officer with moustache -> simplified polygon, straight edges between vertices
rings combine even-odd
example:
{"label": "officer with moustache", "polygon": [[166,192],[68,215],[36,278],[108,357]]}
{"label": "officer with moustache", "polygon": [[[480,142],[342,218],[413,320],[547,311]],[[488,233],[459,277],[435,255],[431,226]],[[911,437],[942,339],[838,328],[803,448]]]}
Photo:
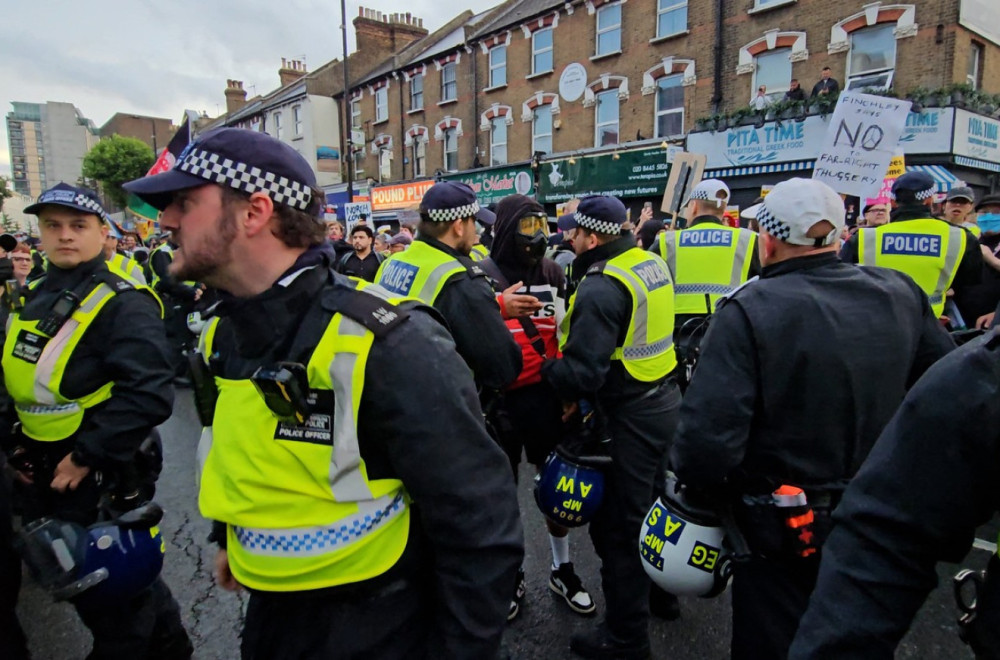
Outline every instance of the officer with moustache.
{"label": "officer with moustache", "polygon": [[650,581],[642,567],[636,542],[663,468],[676,425],[681,396],[673,377],[677,361],[673,345],[674,293],[669,269],[660,257],[638,248],[631,233],[621,235],[626,219],[626,207],[615,197],[591,196],[581,200],[574,215],[574,272],[583,273],[563,325],[562,358],[546,361],[541,373],[563,403],[565,420],[575,414],[579,399],[593,400],[609,431],[612,465],[605,473],[604,499],[588,528],[601,563],[602,587],[607,607],[603,624],[591,632],[572,636],[571,649],[584,658],[646,658],[649,654],[648,626]]}
{"label": "officer with moustache", "polygon": [[515,293],[522,283],[515,283],[502,294],[499,307],[482,268],[468,256],[477,241],[476,220],[480,210],[474,191],[465,183],[447,181],[434,184],[425,194],[421,202],[417,237],[406,251],[393,255],[382,264],[374,282],[401,296],[413,296],[436,308],[447,321],[459,352],[473,372],[477,383],[484,392],[498,391],[515,380],[521,368],[521,352],[504,324],[501,309],[508,315],[531,314],[536,303],[533,297]]}
{"label": "officer with moustache", "polygon": [[204,424],[199,504],[202,514],[217,522],[212,536],[220,545],[215,564],[217,582],[226,589],[246,588],[250,592],[242,638],[242,657],[267,659],[384,658],[491,658],[497,653],[523,544],[514,484],[503,453],[487,435],[472,379],[436,311],[379,287],[334,273],[320,215],[324,200],[309,163],[290,146],[259,132],[225,127],[202,135],[183,153],[172,170],[126,184],[126,188],[162,211],[161,222],[179,244],[171,271],[178,278],[198,280],[230,294],[201,335],[201,361],[195,384]]}
{"label": "officer with moustache", "polygon": [[[109,230],[106,215],[94,192],[62,183],[44,192],[25,212],[37,215],[42,246],[49,262],[43,278],[30,283],[21,307],[12,312],[2,358],[4,381],[20,426],[9,447],[25,523],[47,516],[86,526],[99,520],[99,504],[112,494],[111,506],[117,509],[127,506],[137,451],[152,429],[170,416],[172,409],[171,369],[161,319],[162,308],[153,291],[106,260],[103,247]],[[180,622],[179,607],[161,578],[127,603],[77,604],[77,612],[95,639],[89,658],[188,658],[193,650]]]}

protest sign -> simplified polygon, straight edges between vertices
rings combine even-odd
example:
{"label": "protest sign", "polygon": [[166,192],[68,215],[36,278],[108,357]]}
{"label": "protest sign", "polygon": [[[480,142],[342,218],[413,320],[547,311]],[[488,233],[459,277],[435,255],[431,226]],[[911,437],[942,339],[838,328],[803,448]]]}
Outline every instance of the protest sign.
{"label": "protest sign", "polygon": [[687,200],[692,189],[701,181],[707,161],[706,154],[678,153],[674,158],[665,187],[660,210],[674,215],[678,214]]}
{"label": "protest sign", "polygon": [[813,178],[829,185],[837,192],[864,198],[877,196],[896,150],[912,104],[908,101],[846,91],[839,98],[814,169]]}
{"label": "protest sign", "polygon": [[345,232],[345,236],[349,236],[351,231],[361,218],[363,216],[370,219],[372,212],[370,203],[366,202],[360,203],[348,203],[344,205],[345,213],[345,221],[346,227]]}

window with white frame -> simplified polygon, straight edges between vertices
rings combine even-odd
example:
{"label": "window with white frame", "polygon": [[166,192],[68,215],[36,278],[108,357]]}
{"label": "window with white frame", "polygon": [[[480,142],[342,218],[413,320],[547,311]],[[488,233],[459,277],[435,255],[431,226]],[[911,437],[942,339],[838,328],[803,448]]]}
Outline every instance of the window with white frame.
{"label": "window with white frame", "polygon": [[688,0],[657,0],[657,28],[656,37],[660,38],[684,32],[687,30],[688,7]]}
{"label": "window with white frame", "polygon": [[489,50],[489,87],[494,88],[506,85],[507,81],[506,75],[507,65],[507,49],[505,45],[498,45]]}
{"label": "window with white frame", "polygon": [[444,154],[443,163],[445,171],[458,171],[458,142],[457,129],[453,127],[444,130],[443,151]]}
{"label": "window with white frame", "polygon": [[896,53],[896,38],[894,33],[895,23],[884,23],[850,32],[850,51],[848,59],[848,81],[846,89],[888,88],[891,84],[895,67]]}
{"label": "window with white frame", "polygon": [[791,48],[782,48],[759,53],[754,58],[754,77],[751,98],[756,97],[756,92],[761,86],[765,86],[767,96],[775,100],[780,100],[789,89],[792,76],[792,63],[790,59]]}
{"label": "window with white frame", "polygon": [[490,129],[490,156],[491,166],[503,165],[507,163],[507,128],[506,118],[501,116],[492,119]]}
{"label": "window with white frame", "polygon": [[457,99],[457,64],[454,62],[448,62],[441,70],[441,101],[448,101]]}
{"label": "window with white frame", "polygon": [[980,75],[984,48],[982,44],[975,42],[971,42],[967,67],[967,72],[966,83],[970,85],[974,90],[979,88],[981,79]]}
{"label": "window with white frame", "polygon": [[355,175],[363,174],[363,167],[365,156],[365,149],[363,145],[355,148],[353,154]]}
{"label": "window with white frame", "polygon": [[776,5],[788,3],[794,0],[754,0],[754,9],[760,9]]}
{"label": "window with white frame", "polygon": [[273,115],[273,121],[275,133],[275,138],[281,139],[282,135],[282,119],[281,112],[275,112]]}
{"label": "window with white frame", "polygon": [[410,89],[410,110],[413,111],[419,110],[423,108],[423,73],[415,73],[410,79],[409,83]]}
{"label": "window with white frame", "polygon": [[391,151],[387,148],[381,148],[378,153],[379,159],[379,178],[380,182],[391,180]]}
{"label": "window with white frame", "polygon": [[553,70],[553,30],[550,28],[535,31],[532,35],[532,74],[539,74]]}
{"label": "window with white frame", "polygon": [[302,112],[301,105],[296,105],[292,107],[294,136],[298,136],[302,135],[303,122],[302,121]]}
{"label": "window with white frame", "polygon": [[596,16],[596,43],[595,56],[601,56],[621,51],[621,35],[622,13],[620,4],[611,4],[598,9]]}
{"label": "window with white frame", "polygon": [[532,153],[540,152],[545,153],[551,153],[553,149],[553,130],[552,107],[549,103],[534,108],[532,119]]}
{"label": "window with white frame", "polygon": [[684,99],[683,74],[674,74],[657,79],[656,98],[656,120],[655,137],[660,138],[682,135],[684,131]]}
{"label": "window with white frame", "polygon": [[412,152],[412,159],[414,168],[413,173],[415,177],[426,176],[426,142],[419,138],[415,139],[411,148]]}
{"label": "window with white frame", "polygon": [[388,119],[388,99],[387,94],[388,90],[387,86],[383,86],[375,90],[375,121],[378,122],[384,121]]}
{"label": "window with white frame", "polygon": [[362,124],[361,115],[362,117],[361,102],[360,98],[351,99],[350,105],[351,109],[351,114],[352,128],[359,129]]}
{"label": "window with white frame", "polygon": [[618,144],[619,130],[619,102],[617,89],[612,89],[596,94],[595,129],[595,146],[598,147]]}

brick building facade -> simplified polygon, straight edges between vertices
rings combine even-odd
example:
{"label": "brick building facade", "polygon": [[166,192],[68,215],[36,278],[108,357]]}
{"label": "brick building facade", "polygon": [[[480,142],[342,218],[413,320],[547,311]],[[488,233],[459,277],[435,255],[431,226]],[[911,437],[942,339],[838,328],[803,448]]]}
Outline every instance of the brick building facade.
{"label": "brick building facade", "polygon": [[1000,93],[1000,45],[959,21],[966,0],[914,0],[908,3],[813,0],[657,0],[587,1],[512,0],[479,15],[461,14],[443,28],[419,40],[352,85],[354,137],[364,137],[363,150],[354,145],[361,178],[382,181],[407,180],[449,171],[527,161],[537,152],[555,153],[681,141],[696,119],[746,106],[759,85],[767,83],[767,93],[781,99],[791,78],[798,78],[807,95],[827,65],[842,88],[891,87],[903,94],[916,87],[935,88],[968,80],[987,92]]}
{"label": "brick building facade", "polygon": [[112,116],[99,130],[100,137],[104,138],[116,135],[135,138],[145,143],[157,153],[167,145],[177,129],[170,119],[138,115],[119,112]]}

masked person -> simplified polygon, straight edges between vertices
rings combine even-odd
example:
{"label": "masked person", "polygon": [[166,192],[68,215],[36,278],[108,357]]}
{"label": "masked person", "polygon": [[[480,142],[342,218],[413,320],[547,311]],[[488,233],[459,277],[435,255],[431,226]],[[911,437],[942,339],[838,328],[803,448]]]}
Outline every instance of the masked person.
{"label": "masked person", "polygon": [[[563,433],[561,404],[550,385],[541,379],[541,366],[545,360],[559,357],[558,325],[564,320],[566,308],[565,276],[558,264],[544,257],[548,241],[548,221],[544,208],[531,198],[516,193],[504,198],[497,204],[491,253],[480,265],[494,283],[498,294],[516,284],[521,286],[515,292],[535,299],[531,314],[518,316],[514,310],[506,310],[506,323],[522,352],[522,368],[517,380],[506,389],[496,411],[498,438],[510,461],[515,477],[523,449],[529,462],[539,470]],[[594,613],[596,606],[578,578],[570,561],[568,529],[546,519],[552,555],[549,587],[563,598],[572,611],[585,615]],[[525,591],[523,568],[519,574],[508,617],[512,619],[518,615]]]}
{"label": "masked person", "polygon": [[524,551],[514,483],[502,452],[487,435],[472,379],[436,311],[333,271],[320,217],[324,199],[309,163],[289,145],[255,131],[224,127],[198,136],[170,171],[126,184],[126,188],[162,211],[161,222],[181,245],[171,270],[179,277],[196,279],[230,294],[201,336],[200,411],[205,423],[199,505],[203,515],[216,521],[216,580],[225,588],[250,590],[241,648],[243,658],[492,658],[498,651],[514,577]]}
{"label": "masked person", "polygon": [[[483,216],[474,191],[466,184],[454,181],[435,183],[425,194],[420,205],[421,220],[418,226],[418,236],[407,250],[393,255],[379,267],[375,282],[399,295],[416,297],[439,311],[448,323],[459,353],[470,367],[481,390],[487,393],[499,391],[515,380],[521,368],[521,352],[504,324],[499,307],[483,270],[468,256],[478,240],[476,220]],[[529,296],[522,302],[510,297],[519,295],[512,290],[504,291],[504,308],[519,314],[531,313]]]}
{"label": "masked person", "polygon": [[[171,367],[161,319],[162,307],[152,290],[106,260],[104,246],[109,222],[94,192],[62,183],[44,192],[24,213],[37,214],[41,241],[49,263],[44,277],[29,284],[22,306],[11,314],[2,360],[4,380],[20,425],[11,454],[25,524],[46,517],[86,526],[104,518],[107,509],[125,509],[131,499],[138,450],[151,431],[170,416],[172,408]],[[160,577],[152,585],[128,600],[116,602],[75,601],[77,612],[94,637],[90,658],[188,658],[192,647],[181,625],[178,605]]]}
{"label": "masked person", "polygon": [[784,659],[814,584],[832,510],[907,390],[931,364],[954,347],[913,280],[889,269],[848,266],[837,259],[837,238],[845,223],[841,197],[822,182],[795,178],[777,184],[757,210],[762,275],[720,303],[702,347],[701,361],[684,398],[677,435],[669,458],[673,471],[690,492],[732,510],[752,556],[734,565],[732,592],[732,659]]}
{"label": "masked person", "polygon": [[586,658],[646,658],[649,654],[648,618],[650,581],[643,568],[637,546],[639,533],[663,470],[676,422],[681,397],[673,375],[677,362],[673,344],[674,294],[669,269],[660,257],[637,247],[632,234],[621,235],[627,216],[625,206],[615,197],[592,196],[582,199],[574,214],[574,246],[578,256],[572,270],[583,274],[562,327],[561,358],[544,362],[541,373],[563,403],[565,419],[574,416],[580,399],[592,400],[607,425],[612,465],[605,472],[603,499],[588,528],[601,563],[602,588],[607,608],[603,624],[591,632],[572,636],[570,649]]}

